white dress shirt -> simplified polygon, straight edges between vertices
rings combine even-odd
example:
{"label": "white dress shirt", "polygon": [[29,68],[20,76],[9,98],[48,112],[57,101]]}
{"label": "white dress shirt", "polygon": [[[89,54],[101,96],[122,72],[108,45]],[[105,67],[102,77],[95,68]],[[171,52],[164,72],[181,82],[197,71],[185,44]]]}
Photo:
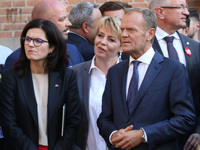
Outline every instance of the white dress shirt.
{"label": "white dress shirt", "polygon": [[89,126],[87,143],[86,150],[107,150],[108,148],[107,149],[106,143],[102,137],[100,136],[96,121],[100,114],[102,110],[102,97],[104,90],[106,82],[106,76],[99,68],[95,66],[94,59],[95,61],[95,55],[92,60],[91,65],[89,72],[91,75],[90,83],[89,100]]}
{"label": "white dress shirt", "polygon": [[165,40],[163,38],[167,36],[174,36],[173,45],[177,52],[180,62],[184,64],[186,67],[186,62],[185,55],[184,53],[182,44],[179,35],[178,37],[178,33],[176,32],[171,35],[170,35],[161,29],[162,28],[157,27],[156,32],[155,34],[159,44],[164,56],[167,57],[169,57],[167,48],[167,44]]}
{"label": "white dress shirt", "polygon": [[7,47],[0,45],[0,64],[5,64],[5,62],[7,58],[13,51]]}

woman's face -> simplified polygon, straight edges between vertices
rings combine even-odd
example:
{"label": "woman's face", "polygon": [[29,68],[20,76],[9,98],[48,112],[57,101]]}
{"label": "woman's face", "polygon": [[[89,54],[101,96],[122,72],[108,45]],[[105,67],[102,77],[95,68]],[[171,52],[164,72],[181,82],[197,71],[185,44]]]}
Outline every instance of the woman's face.
{"label": "woman's face", "polygon": [[45,33],[42,29],[38,28],[31,28],[33,29],[29,29],[24,40],[24,42],[25,52],[27,57],[30,61],[41,62],[43,63],[48,54],[53,52],[53,48],[50,48]]}
{"label": "woman's face", "polygon": [[94,49],[96,57],[99,57],[109,59],[118,57],[118,54],[121,50],[121,43],[117,36],[111,32],[112,31],[104,27],[101,27],[99,30],[95,39],[95,51]]}

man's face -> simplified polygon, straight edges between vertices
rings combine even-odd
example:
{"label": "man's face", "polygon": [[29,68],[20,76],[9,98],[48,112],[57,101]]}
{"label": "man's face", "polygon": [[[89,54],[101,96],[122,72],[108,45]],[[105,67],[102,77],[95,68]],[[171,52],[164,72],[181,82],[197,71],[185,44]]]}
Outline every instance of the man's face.
{"label": "man's face", "polygon": [[89,28],[87,29],[89,30],[86,38],[89,42],[89,43],[94,44],[94,41],[97,34],[97,28],[99,20],[103,17],[102,16],[100,10],[96,8],[94,8],[93,11],[93,20],[94,18],[93,23],[92,25],[88,25]]}
{"label": "man's face", "polygon": [[58,28],[61,32],[65,40],[66,38],[67,40],[68,36],[67,30],[68,32],[70,25],[71,27],[71,23],[68,19],[68,17],[67,8],[62,4],[55,6],[55,8],[50,12],[52,12],[48,19],[54,23]]}
{"label": "man's face", "polygon": [[[163,9],[163,13],[165,25],[172,29],[177,30],[181,28],[186,26],[186,19],[189,14],[188,9],[186,7],[186,1],[184,0],[169,0],[169,6],[165,6],[161,7],[161,9]],[[167,8],[167,7],[175,7],[173,8]],[[165,7],[166,7],[166,8],[163,8]]]}
{"label": "man's face", "polygon": [[146,52],[147,48],[147,42],[150,42],[147,40],[148,36],[148,31],[145,30],[143,23],[144,19],[142,14],[138,12],[132,12],[131,14],[127,14],[123,17],[121,25],[122,34],[121,32],[122,46],[122,48],[123,52],[127,52],[128,53],[135,59],[139,58],[142,54]]}
{"label": "man's face", "polygon": [[188,37],[193,38],[196,30],[196,23],[197,23],[196,19],[191,17],[190,20],[190,26],[189,30]]}

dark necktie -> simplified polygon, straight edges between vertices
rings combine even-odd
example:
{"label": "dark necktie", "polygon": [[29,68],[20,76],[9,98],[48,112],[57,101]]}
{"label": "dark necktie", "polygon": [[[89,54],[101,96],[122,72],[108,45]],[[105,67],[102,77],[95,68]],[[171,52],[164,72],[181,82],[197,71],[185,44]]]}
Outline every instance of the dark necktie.
{"label": "dark necktie", "polygon": [[129,115],[131,114],[133,106],[134,100],[136,97],[138,90],[138,83],[139,79],[138,66],[140,62],[138,61],[134,61],[132,62],[133,64],[133,72],[131,80],[129,86],[127,100],[128,111]]}
{"label": "dark necktie", "polygon": [[179,61],[179,58],[176,50],[173,45],[174,36],[173,38],[173,36],[171,37],[167,36],[163,39],[167,42],[167,46],[169,57]]}

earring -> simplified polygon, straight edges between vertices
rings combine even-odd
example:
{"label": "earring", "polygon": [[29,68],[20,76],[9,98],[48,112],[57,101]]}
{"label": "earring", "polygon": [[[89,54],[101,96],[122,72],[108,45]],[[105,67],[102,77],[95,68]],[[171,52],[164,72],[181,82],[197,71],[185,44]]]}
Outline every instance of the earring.
{"label": "earring", "polygon": [[51,51],[47,54],[51,54],[52,52]]}

